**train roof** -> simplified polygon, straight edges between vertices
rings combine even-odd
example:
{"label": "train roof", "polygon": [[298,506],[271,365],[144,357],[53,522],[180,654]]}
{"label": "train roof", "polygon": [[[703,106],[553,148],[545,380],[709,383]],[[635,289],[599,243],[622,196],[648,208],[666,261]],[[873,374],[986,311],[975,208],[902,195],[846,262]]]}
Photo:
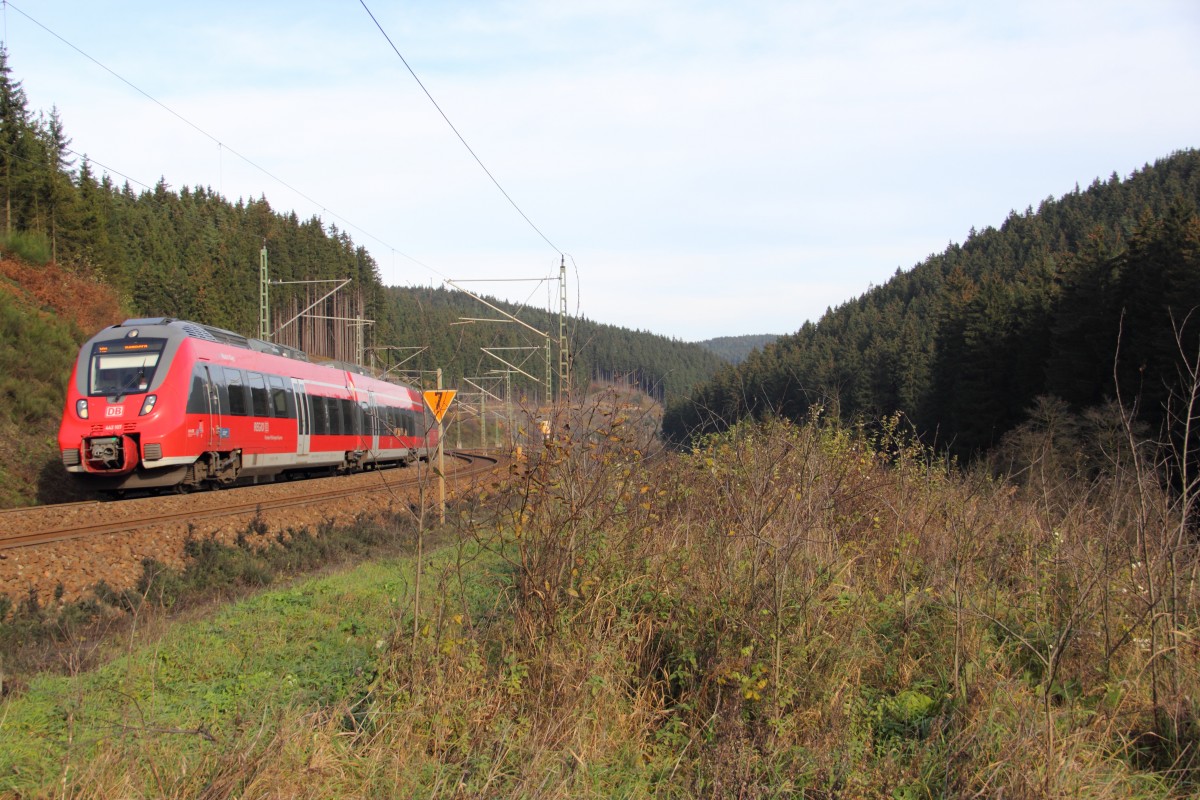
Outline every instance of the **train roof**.
{"label": "train roof", "polygon": [[234,332],[195,322],[168,317],[140,318],[129,319],[120,324],[111,326],[108,330],[124,328],[155,326],[163,326],[176,329],[186,336],[227,345],[302,361],[310,361],[306,353],[294,348],[243,336]]}
{"label": "train roof", "polygon": [[[299,349],[245,336],[231,331],[191,321],[168,317],[126,319],[123,323],[111,326],[107,330],[153,326],[164,326],[178,330],[185,336],[311,363],[353,373],[372,378],[376,377],[371,371],[359,365],[341,361],[329,361],[315,362],[305,353]],[[398,386],[404,386],[404,384],[386,381]]]}

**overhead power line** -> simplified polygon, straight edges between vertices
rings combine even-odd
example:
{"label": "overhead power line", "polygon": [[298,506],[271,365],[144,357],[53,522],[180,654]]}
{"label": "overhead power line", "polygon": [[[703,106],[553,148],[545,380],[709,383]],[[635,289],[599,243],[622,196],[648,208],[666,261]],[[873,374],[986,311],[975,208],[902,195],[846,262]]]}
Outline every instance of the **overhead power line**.
{"label": "overhead power line", "polygon": [[81,158],[82,158],[90,164],[96,165],[108,172],[119,176],[130,182],[137,184],[149,190],[153,188],[149,185],[108,166],[91,158],[86,154],[80,153],[69,148],[64,148],[65,151]]}
{"label": "overhead power line", "polygon": [[[82,158],[90,164],[95,164],[108,172],[119,176],[123,178],[128,182],[136,183],[148,190],[153,188],[152,187],[136,179],[122,173],[90,158],[86,154],[82,154],[69,148],[64,147],[63,151]],[[6,149],[0,148],[0,153],[10,158],[39,167],[43,166],[43,162],[36,161]]]}
{"label": "overhead power line", "polygon": [[534,231],[557,253],[562,254],[561,250],[539,229],[511,197],[471,147],[443,110],[406,60],[388,34],[371,11],[364,0],[359,0],[362,6],[405,67],[440,115],[472,157],[508,202]]}
{"label": "overhead power line", "polygon": [[[9,0],[3,0],[5,8],[11,8],[47,33],[75,51],[200,134],[274,181],[320,209],[323,213],[335,218],[367,237],[381,244],[402,257],[444,279],[447,277],[434,268],[401,251],[389,243],[335,212],[241,153],[230,147],[215,136],[182,115],[130,81],[16,6]],[[92,159],[88,160],[109,171],[141,185],[146,185]]]}

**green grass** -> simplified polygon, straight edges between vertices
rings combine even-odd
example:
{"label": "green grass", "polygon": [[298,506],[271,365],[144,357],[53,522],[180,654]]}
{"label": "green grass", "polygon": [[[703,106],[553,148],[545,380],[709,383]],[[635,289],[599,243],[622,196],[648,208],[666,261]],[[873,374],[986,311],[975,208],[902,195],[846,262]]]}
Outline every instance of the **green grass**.
{"label": "green grass", "polygon": [[34,265],[45,265],[51,261],[51,248],[49,240],[45,234],[35,231],[16,231],[6,235],[0,235],[0,253],[13,255]]}
{"label": "green grass", "polygon": [[[346,700],[361,699],[375,679],[412,601],[415,584],[412,559],[363,564],[343,572],[268,592],[223,608],[209,618],[174,625],[165,636],[140,644],[95,671],[72,677],[35,677],[24,693],[0,706],[0,793],[41,796],[65,778],[87,776],[98,753],[121,753],[139,785],[143,780],[151,793],[184,794],[204,784],[204,772],[234,750],[253,749],[276,734],[278,722],[290,713],[324,711],[340,705],[352,723],[355,710]],[[445,552],[430,563],[434,574],[446,564]]]}

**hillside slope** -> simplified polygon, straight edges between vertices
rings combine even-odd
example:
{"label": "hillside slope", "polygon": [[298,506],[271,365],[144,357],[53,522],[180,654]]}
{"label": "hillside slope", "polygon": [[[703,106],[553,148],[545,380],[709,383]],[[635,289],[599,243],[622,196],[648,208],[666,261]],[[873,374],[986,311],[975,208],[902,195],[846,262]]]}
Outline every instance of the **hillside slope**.
{"label": "hillside slope", "polygon": [[[530,375],[512,372],[513,390],[531,398],[545,396],[535,379],[545,381],[545,339],[515,323],[462,323],[464,319],[502,319],[500,315],[465,294],[451,290],[414,287],[391,287],[387,291],[392,317],[387,323],[398,344],[430,347],[412,363],[422,369],[443,368],[445,381],[456,385],[463,376],[478,376],[504,368],[501,357]],[[637,331],[578,318],[567,320],[573,390],[586,391],[590,383],[618,384],[639,390],[661,402],[685,398],[696,385],[711,378],[723,363],[717,356],[698,345],[643,331]],[[515,316],[538,331],[550,333],[554,341],[551,370],[557,376],[559,318],[542,309],[521,307],[488,297],[489,302]],[[484,353],[485,346],[496,355]]]}
{"label": "hillside slope", "polygon": [[700,346],[716,354],[726,361],[734,364],[738,364],[746,360],[753,351],[762,349],[777,340],[779,336],[775,334],[748,334],[750,335],[718,337],[698,342]]}
{"label": "hillside slope", "polygon": [[74,495],[59,462],[56,434],[63,409],[65,390],[79,346],[97,330],[124,317],[116,293],[93,278],[52,265],[34,266],[5,257],[0,259],[0,508],[69,499]]}
{"label": "hillside slope", "polygon": [[[1122,180],[1118,175],[1012,215],[998,229],[972,230],[963,245],[956,244],[803,327],[734,368],[728,368],[666,414],[663,429],[677,440],[725,428],[741,417],[773,415],[802,419],[813,404],[847,418],[905,413],[923,433],[964,457],[986,450],[1024,420],[1039,395],[1057,395],[1079,410],[1102,403],[1118,393],[1113,365],[1121,342],[1120,390],[1127,402],[1138,400],[1146,422],[1158,426],[1166,417],[1161,405],[1176,387],[1179,350],[1172,327],[1188,320],[1185,338],[1195,339],[1190,311],[1200,305],[1200,225],[1194,212],[1200,199],[1200,151],[1176,153]],[[1184,361],[1193,356],[1194,346],[1184,348]]]}

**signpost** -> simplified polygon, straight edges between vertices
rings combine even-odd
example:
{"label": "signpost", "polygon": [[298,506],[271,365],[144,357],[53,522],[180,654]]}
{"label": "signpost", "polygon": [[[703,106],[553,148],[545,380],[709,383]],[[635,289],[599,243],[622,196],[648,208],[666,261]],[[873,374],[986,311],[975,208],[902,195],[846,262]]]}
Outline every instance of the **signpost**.
{"label": "signpost", "polygon": [[438,424],[437,469],[439,480],[439,516],[441,524],[445,524],[445,479],[444,468],[443,419],[456,394],[456,390],[442,390],[441,385],[442,371],[438,368],[437,375],[438,389],[423,391],[423,397],[426,405],[434,416]]}
{"label": "signpost", "polygon": [[438,422],[441,423],[445,414],[452,402],[457,392],[456,390],[428,390],[423,392],[423,396],[426,404]]}

